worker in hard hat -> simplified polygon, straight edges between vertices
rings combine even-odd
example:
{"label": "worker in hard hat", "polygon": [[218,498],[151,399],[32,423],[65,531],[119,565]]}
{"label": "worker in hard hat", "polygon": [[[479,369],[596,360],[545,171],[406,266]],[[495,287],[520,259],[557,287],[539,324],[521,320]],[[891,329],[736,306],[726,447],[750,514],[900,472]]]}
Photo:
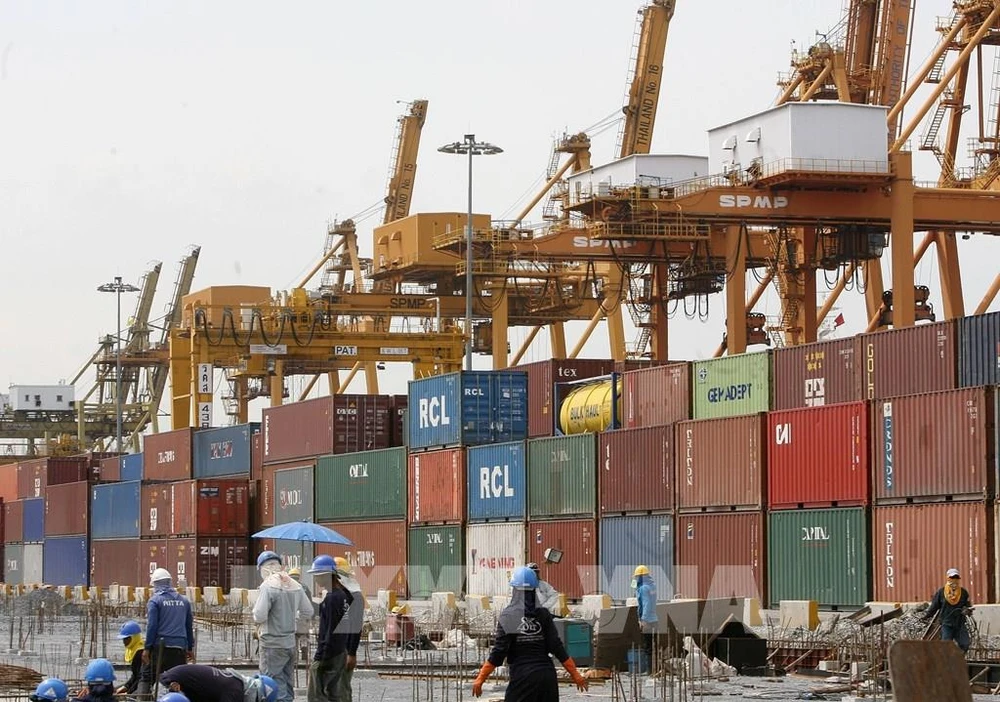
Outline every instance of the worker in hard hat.
{"label": "worker in hard hat", "polygon": [[163,674],[160,679],[161,684],[174,694],[181,694],[191,702],[276,702],[278,695],[278,684],[271,677],[264,675],[245,676],[230,668],[225,670],[211,666],[190,664],[176,667]]}
{"label": "worker in hard hat", "polygon": [[310,668],[307,697],[308,702],[332,702],[341,700],[342,681],[348,658],[356,656],[357,644],[347,630],[349,619],[348,614],[353,603],[353,596],[340,582],[340,578],[334,558],[328,555],[320,555],[315,558],[309,572],[313,575],[318,586],[324,589],[326,593],[320,606],[320,621],[318,630],[316,651]]}
{"label": "worker in hard hat", "polygon": [[105,657],[91,660],[86,669],[83,677],[86,687],[75,699],[81,702],[113,702],[115,698],[115,690],[114,683],[116,678],[113,666]]}
{"label": "worker in hard hat", "polygon": [[170,572],[163,568],[156,568],[151,575],[150,580],[154,592],[147,605],[147,619],[146,634],[142,656],[142,663],[145,667],[138,689],[139,694],[149,694],[153,682],[163,672],[193,659],[195,642],[193,628],[193,615],[190,603],[174,589]]}
{"label": "worker in hard hat", "polygon": [[260,673],[277,681],[278,689],[278,702],[294,702],[294,676],[297,659],[296,642],[297,616],[312,616],[313,607],[302,586],[292,578],[283,569],[280,556],[269,550],[261,553],[257,560],[257,566],[262,580],[252,612],[253,622],[259,626],[260,656],[259,665]]}
{"label": "worker in hard hat", "polygon": [[69,690],[65,682],[57,678],[47,678],[40,683],[29,697],[30,702],[68,702]]}
{"label": "worker in hard hat", "polygon": [[970,647],[970,636],[967,628],[966,619],[967,615],[971,613],[972,605],[969,593],[961,584],[960,572],[954,568],[950,568],[946,573],[947,580],[945,585],[936,591],[929,607],[924,613],[925,619],[930,620],[940,611],[941,625],[941,639],[954,641],[961,649],[966,654]]}
{"label": "worker in hard hat", "polygon": [[657,630],[658,620],[656,608],[657,604],[657,595],[656,586],[651,576],[649,568],[645,565],[638,565],[635,569],[633,575],[633,585],[635,589],[637,604],[637,612],[640,628],[644,641],[644,647],[651,660],[655,635]]}
{"label": "worker in hard hat", "polygon": [[365,599],[359,584],[355,578],[354,570],[349,561],[341,556],[336,556],[334,560],[338,577],[343,588],[349,592],[352,599],[348,613],[348,633],[350,637],[348,644],[348,655],[346,660],[344,673],[341,677],[340,695],[342,702],[352,702],[352,683],[353,671],[356,666],[356,653],[360,643],[360,638],[364,617]]}
{"label": "worker in hard hat", "polygon": [[546,609],[555,616],[562,617],[559,594],[552,586],[541,578],[540,569],[537,563],[531,562],[525,566],[534,572],[538,582],[536,590],[536,597],[538,605]]}
{"label": "worker in hard hat", "polygon": [[128,621],[121,626],[118,636],[125,648],[124,657],[125,661],[130,667],[130,678],[116,690],[116,694],[131,694],[137,691],[142,675],[142,652],[144,648],[144,642],[139,624],[134,621]]}
{"label": "worker in hard hat", "polygon": [[519,567],[513,572],[510,584],[512,588],[510,604],[501,612],[497,625],[493,648],[473,684],[472,692],[475,697],[481,697],[483,684],[496,667],[506,663],[509,669],[509,681],[504,698],[506,702],[551,702],[559,699],[559,688],[555,670],[550,654],[558,659],[569,673],[580,691],[588,690],[588,682],[578,671],[574,662],[568,655],[555,627],[552,614],[537,603],[538,576],[530,567]]}

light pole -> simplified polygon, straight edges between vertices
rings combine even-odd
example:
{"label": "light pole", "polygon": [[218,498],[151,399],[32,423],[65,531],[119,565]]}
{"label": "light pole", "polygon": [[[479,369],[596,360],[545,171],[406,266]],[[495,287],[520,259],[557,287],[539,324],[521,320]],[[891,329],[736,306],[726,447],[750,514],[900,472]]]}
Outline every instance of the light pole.
{"label": "light pole", "polygon": [[456,142],[440,147],[437,151],[451,154],[468,155],[468,213],[466,236],[466,298],[465,327],[467,337],[466,341],[465,368],[468,372],[472,370],[472,311],[473,281],[472,267],[473,259],[472,254],[473,232],[473,157],[483,155],[495,155],[504,152],[501,148],[492,144],[484,142],[476,142],[474,134],[465,134],[463,142]]}
{"label": "light pole", "polygon": [[116,349],[116,446],[119,454],[123,453],[122,444],[122,409],[121,384],[121,294],[127,292],[139,292],[139,287],[122,282],[122,276],[116,276],[113,282],[105,283],[97,288],[98,292],[116,293],[117,307]]}

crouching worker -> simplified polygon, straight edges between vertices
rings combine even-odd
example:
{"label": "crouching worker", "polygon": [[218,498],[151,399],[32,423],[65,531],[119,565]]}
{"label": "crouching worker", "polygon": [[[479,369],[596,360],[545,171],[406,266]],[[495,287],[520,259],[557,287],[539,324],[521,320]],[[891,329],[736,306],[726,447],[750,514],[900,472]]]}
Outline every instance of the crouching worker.
{"label": "crouching worker", "polygon": [[116,694],[131,694],[136,692],[141,681],[143,672],[142,653],[144,649],[144,642],[139,624],[134,621],[128,621],[121,627],[118,637],[122,642],[125,648],[124,661],[130,665],[130,678],[116,690]]}
{"label": "crouching worker", "polygon": [[113,665],[107,659],[100,658],[90,661],[83,677],[87,687],[75,698],[81,702],[113,702],[115,698],[115,689],[114,685],[115,677]]}
{"label": "crouching worker", "polygon": [[506,662],[510,672],[509,683],[504,698],[506,702],[552,702],[559,699],[559,688],[554,665],[548,655],[554,655],[569,673],[580,691],[588,690],[588,682],[578,671],[572,658],[568,656],[555,628],[552,613],[537,604],[536,598],[537,576],[531,568],[521,567],[514,571],[511,581],[512,592],[510,604],[502,611],[497,626],[494,645],[487,661],[483,665],[473,685],[472,692],[475,697],[481,697],[483,684],[496,667]]}
{"label": "crouching worker", "polygon": [[190,702],[276,702],[278,695],[278,685],[274,679],[264,675],[243,676],[231,669],[223,670],[211,666],[196,664],[186,664],[172,668],[161,675],[160,683],[172,693],[181,693]]}
{"label": "crouching worker", "polygon": [[37,687],[34,693],[29,696],[30,702],[68,702],[69,691],[67,686],[61,679],[55,678],[49,678],[42,681]]}

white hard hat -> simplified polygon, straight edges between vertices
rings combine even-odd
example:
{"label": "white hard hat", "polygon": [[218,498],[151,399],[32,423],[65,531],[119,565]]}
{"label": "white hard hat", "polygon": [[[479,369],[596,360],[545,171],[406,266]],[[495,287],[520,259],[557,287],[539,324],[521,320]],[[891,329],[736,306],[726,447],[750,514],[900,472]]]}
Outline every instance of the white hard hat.
{"label": "white hard hat", "polygon": [[150,582],[151,584],[163,581],[170,581],[172,577],[169,571],[163,568],[156,568],[152,573],[150,577]]}
{"label": "white hard hat", "polygon": [[952,568],[947,571],[947,574],[946,574],[948,578],[959,578],[960,574],[958,570],[954,568]]}

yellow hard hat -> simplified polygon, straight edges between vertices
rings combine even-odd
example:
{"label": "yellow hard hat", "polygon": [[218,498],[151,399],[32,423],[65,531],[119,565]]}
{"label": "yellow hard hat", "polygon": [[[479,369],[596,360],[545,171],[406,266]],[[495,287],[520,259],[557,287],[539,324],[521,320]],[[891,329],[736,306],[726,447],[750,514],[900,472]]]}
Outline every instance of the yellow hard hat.
{"label": "yellow hard hat", "polygon": [[639,565],[634,569],[633,577],[644,576],[648,576],[650,573],[649,568],[645,565]]}
{"label": "yellow hard hat", "polygon": [[341,556],[338,556],[334,558],[336,566],[337,572],[341,575],[349,577],[353,576],[354,572],[352,567],[347,559]]}
{"label": "yellow hard hat", "polygon": [[294,577],[299,577],[301,576],[301,572],[300,568],[296,567],[292,567],[288,572],[288,575]]}

